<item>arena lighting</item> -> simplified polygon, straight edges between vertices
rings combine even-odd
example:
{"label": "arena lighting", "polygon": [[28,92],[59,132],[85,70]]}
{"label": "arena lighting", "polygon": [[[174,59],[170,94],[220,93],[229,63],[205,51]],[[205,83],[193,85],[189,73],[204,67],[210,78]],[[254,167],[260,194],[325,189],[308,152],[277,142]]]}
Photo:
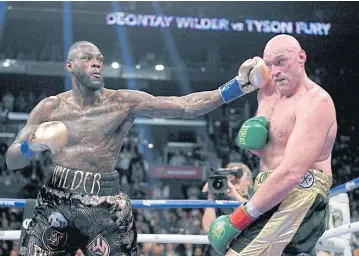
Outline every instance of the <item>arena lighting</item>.
{"label": "arena lighting", "polygon": [[4,60],[3,66],[5,67],[9,67],[10,63],[7,59],[5,62]]}
{"label": "arena lighting", "polygon": [[117,62],[113,62],[112,64],[112,68],[117,69],[120,67],[119,63]]}
{"label": "arena lighting", "polygon": [[154,145],[151,143],[149,145],[148,143],[148,148],[152,149]]}
{"label": "arena lighting", "polygon": [[162,65],[156,65],[155,67],[156,71],[163,71],[164,70],[164,66]]}
{"label": "arena lighting", "polygon": [[[169,54],[169,60],[172,65],[178,68],[174,68],[174,78],[176,82],[179,86],[180,92],[182,95],[186,95],[192,93],[191,85],[187,69],[184,67],[183,63],[185,62],[182,58],[178,50],[176,41],[173,37],[172,32],[168,29],[161,29],[160,31],[162,39],[167,50]],[[160,4],[154,0],[152,3],[152,7],[154,11],[158,17],[163,17],[165,16]]]}
{"label": "arena lighting", "polygon": [[[64,50],[63,55],[65,60],[67,57],[68,51],[70,48],[73,42],[73,38],[72,36],[73,32],[72,23],[72,13],[71,2],[67,1],[63,1],[63,36]],[[65,75],[64,87],[65,91],[67,91],[72,89],[71,76],[70,72],[66,72]]]}
{"label": "arena lighting", "polygon": [[141,66],[137,64],[135,67],[137,68],[135,69],[140,69],[141,67]]}

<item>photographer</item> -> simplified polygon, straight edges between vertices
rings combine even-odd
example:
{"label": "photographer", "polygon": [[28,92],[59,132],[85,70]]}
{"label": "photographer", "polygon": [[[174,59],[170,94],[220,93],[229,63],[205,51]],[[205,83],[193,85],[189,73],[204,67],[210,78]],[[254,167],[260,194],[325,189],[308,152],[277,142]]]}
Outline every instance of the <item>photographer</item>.
{"label": "photographer", "polygon": [[[252,190],[253,186],[253,178],[252,173],[248,166],[242,163],[229,163],[226,168],[229,172],[236,170],[238,171],[234,174],[230,174],[226,174],[227,178],[227,189],[226,194],[222,193],[216,195],[211,193],[208,182],[204,185],[202,192],[206,192],[209,194],[207,196],[208,200],[228,200],[239,201],[243,203],[247,201],[248,197]],[[219,209],[211,208],[206,208],[202,220],[202,226],[203,230],[207,233],[209,229],[211,222],[217,218],[218,216],[230,214],[233,210],[230,208],[223,208]],[[203,255],[218,255],[211,246],[208,245]]]}

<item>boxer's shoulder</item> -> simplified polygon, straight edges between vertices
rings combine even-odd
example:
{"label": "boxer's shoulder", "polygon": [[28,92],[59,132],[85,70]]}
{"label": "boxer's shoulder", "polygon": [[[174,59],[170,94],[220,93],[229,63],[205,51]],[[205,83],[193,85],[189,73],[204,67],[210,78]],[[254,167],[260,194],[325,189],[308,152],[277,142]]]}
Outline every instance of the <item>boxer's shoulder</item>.
{"label": "boxer's shoulder", "polygon": [[103,93],[102,91],[104,101],[107,102],[113,103],[116,102],[122,102],[123,96],[119,91],[120,90],[103,89]]}
{"label": "boxer's shoulder", "polygon": [[329,104],[333,103],[333,101],[329,93],[323,89],[323,88],[318,85],[315,84],[315,85],[306,91],[306,93],[304,93],[303,97],[300,98],[300,101],[302,101],[302,103],[322,104],[324,103]]}
{"label": "boxer's shoulder", "polygon": [[311,88],[304,93],[300,98],[296,107],[296,112],[298,113],[304,112],[310,114],[308,113],[314,114],[318,113],[319,114],[335,114],[335,106],[333,101],[331,97],[328,92],[327,92],[321,87],[317,85]]}
{"label": "boxer's shoulder", "polygon": [[38,103],[43,107],[48,108],[53,108],[58,106],[60,101],[60,99],[56,96],[51,96],[46,98],[45,98]]}
{"label": "boxer's shoulder", "polygon": [[131,91],[133,90],[120,89],[115,91],[111,94],[111,98],[117,101],[124,102],[125,102],[131,99],[135,92]]}
{"label": "boxer's shoulder", "polygon": [[55,96],[51,96],[41,100],[34,108],[29,115],[27,122],[27,124],[40,124],[40,123],[48,121],[55,109],[56,110],[57,109],[59,105],[59,101],[57,97]]}
{"label": "boxer's shoulder", "polygon": [[44,117],[44,115],[47,115],[51,113],[56,109],[58,108],[59,104],[59,98],[58,98],[55,96],[51,96],[46,98],[45,98],[39,102],[32,112],[38,113],[42,113],[42,117]]}
{"label": "boxer's shoulder", "polygon": [[115,97],[117,92],[119,91],[117,90],[107,89],[105,88],[104,87],[103,92],[104,97],[111,99]]}

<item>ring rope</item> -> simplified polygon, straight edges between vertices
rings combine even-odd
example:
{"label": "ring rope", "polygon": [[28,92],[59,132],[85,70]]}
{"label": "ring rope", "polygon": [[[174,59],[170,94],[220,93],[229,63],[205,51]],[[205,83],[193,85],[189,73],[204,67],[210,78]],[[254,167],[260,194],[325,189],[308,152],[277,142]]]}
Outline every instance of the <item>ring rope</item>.
{"label": "ring rope", "polygon": [[[242,204],[237,201],[215,200],[131,200],[131,204],[132,208],[152,208],[156,209],[173,208],[205,208],[209,207],[214,208],[235,208]],[[25,207],[26,203],[26,199],[20,199],[0,198],[0,207],[6,207],[21,208]],[[35,199],[28,199],[31,200],[37,200]]]}
{"label": "ring rope", "polygon": [[[153,208],[157,209],[170,208],[234,208],[238,207],[241,203],[237,201],[215,200],[131,200],[131,206],[134,208]],[[333,197],[342,193],[346,193],[359,187],[359,178],[357,178],[338,186],[332,188],[329,192],[329,197]],[[8,207],[21,208],[25,207],[26,203],[26,199],[20,199],[0,198],[0,207]]]}
{"label": "ring rope", "polygon": [[323,233],[323,234],[319,240],[325,240],[331,238],[337,237],[345,234],[358,232],[359,230],[359,222],[355,222],[348,224],[344,225],[334,228],[330,229]]}
{"label": "ring rope", "polygon": [[[209,207],[214,208],[237,208],[241,203],[236,201],[214,200],[131,200],[131,206],[134,208],[150,208],[154,209],[173,208],[205,208]],[[327,230],[318,241],[316,247],[323,250],[328,250],[332,253],[337,252],[344,252],[344,255],[350,255],[350,244],[346,239],[338,238],[338,236],[359,231],[359,222],[355,222],[349,224]],[[205,235],[190,235],[168,234],[139,234],[137,240],[138,243],[180,243],[203,244],[209,244],[208,237]],[[342,193],[346,193],[359,187],[359,177],[348,182],[333,188],[329,191],[329,197],[333,197]],[[26,199],[20,199],[0,198],[0,207],[8,207],[23,208],[26,204]],[[21,235],[21,230],[10,230],[6,231],[0,231],[0,240],[19,240]],[[33,201],[37,199],[29,199]]]}
{"label": "ring rope", "polygon": [[[172,243],[184,243],[205,244],[210,244],[206,235],[190,235],[168,234],[138,234],[138,242],[149,242]],[[318,242],[330,239],[344,234],[358,232],[359,230],[359,222],[355,222],[348,225],[344,225],[325,231],[321,238],[320,238]],[[9,230],[7,231],[0,231],[0,240],[16,240],[20,239],[21,230]]]}

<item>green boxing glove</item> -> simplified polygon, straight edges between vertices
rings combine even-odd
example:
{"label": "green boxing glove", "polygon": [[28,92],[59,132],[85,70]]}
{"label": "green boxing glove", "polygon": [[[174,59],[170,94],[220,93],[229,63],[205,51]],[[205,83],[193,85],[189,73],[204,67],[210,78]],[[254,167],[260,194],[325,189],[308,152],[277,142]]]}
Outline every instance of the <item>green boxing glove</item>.
{"label": "green boxing glove", "polygon": [[229,220],[229,216],[227,215],[223,215],[214,220],[211,224],[208,236],[209,241],[213,248],[217,253],[221,255],[225,255],[226,251],[228,250],[227,247],[230,243],[236,236],[240,234],[240,231],[231,224]]}
{"label": "green boxing glove", "polygon": [[255,150],[261,150],[266,145],[268,137],[268,122],[265,117],[261,116],[256,116],[245,121],[239,131],[237,138],[237,142],[238,146],[244,149]]}
{"label": "green boxing glove", "polygon": [[223,215],[217,218],[211,223],[210,228],[208,234],[208,239],[213,248],[217,253],[221,255],[225,255],[232,240],[236,238],[246,228],[256,219],[252,217],[247,213],[246,206],[241,205],[230,215]]}

